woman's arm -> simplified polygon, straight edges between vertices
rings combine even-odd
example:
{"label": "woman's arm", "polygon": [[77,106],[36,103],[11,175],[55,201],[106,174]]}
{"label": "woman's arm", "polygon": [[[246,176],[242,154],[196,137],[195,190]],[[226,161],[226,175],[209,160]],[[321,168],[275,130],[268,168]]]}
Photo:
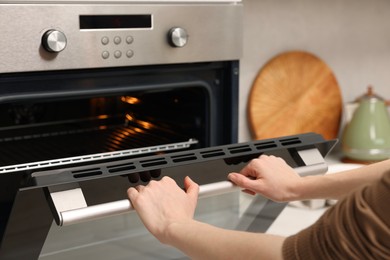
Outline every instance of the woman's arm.
{"label": "woman's arm", "polygon": [[192,259],[278,259],[282,259],[282,247],[285,237],[261,233],[255,233],[223,229],[190,219],[189,221],[180,223],[174,223],[170,225],[167,234],[169,235],[168,244],[179,249]]}
{"label": "woman's arm", "polygon": [[[253,233],[230,230],[226,230],[193,220],[199,192],[199,186],[186,176],[184,183],[185,190],[181,189],[174,180],[168,177],[163,177],[161,181],[150,181],[147,186],[140,185],[135,188],[128,188],[128,196],[147,229],[161,242],[175,247],[194,259],[282,259],[282,251],[297,254],[295,244],[284,245],[287,240],[283,237],[266,234]],[[284,201],[295,199],[322,198],[339,198],[365,184],[378,179],[390,168],[390,160],[342,173],[322,176],[301,177],[280,158],[269,156],[263,156],[251,162],[239,173],[231,173],[229,178],[250,193],[260,193],[274,200]],[[334,226],[333,222],[327,222],[329,226],[320,226],[325,230],[330,231]],[[305,252],[305,248],[311,244],[312,236],[300,248]],[[328,245],[324,250],[330,250]],[[308,232],[314,233],[310,228]],[[387,200],[387,196],[381,199]],[[340,219],[337,215],[334,219]],[[364,223],[364,219],[358,224]],[[349,254],[348,250],[343,253]],[[342,202],[338,207],[342,207]]]}
{"label": "woman's arm", "polygon": [[339,199],[343,197],[361,186],[379,179],[386,171],[390,170],[390,160],[380,162],[355,169],[333,174],[300,177],[283,159],[276,157],[263,155],[256,159],[252,160],[247,166],[242,169],[240,173],[233,173],[229,174],[228,178],[247,192],[251,194],[257,193],[275,201],[287,201],[311,199]]}
{"label": "woman's arm", "polygon": [[[161,181],[150,181],[147,186],[140,185],[135,188],[128,188],[128,196],[147,229],[161,242],[175,247],[194,259],[282,259],[282,249],[286,238],[278,236],[221,229],[210,225],[193,220],[199,192],[199,186],[186,176],[184,183],[185,190],[181,189],[174,180],[168,177],[163,177]],[[260,193],[274,200],[283,200],[318,198],[339,198],[364,184],[372,182],[382,176],[390,167],[390,160],[342,173],[322,176],[301,177],[281,159],[273,156],[263,156],[251,162],[239,173],[230,174],[229,178],[250,193]]]}
{"label": "woman's arm", "polygon": [[174,180],[168,177],[163,177],[161,181],[152,181],[147,185],[128,189],[128,195],[133,205],[147,229],[161,242],[176,247],[187,255],[194,259],[260,259],[282,259],[282,245],[285,238],[283,237],[271,235],[227,230],[193,220],[194,213],[197,202],[199,186],[187,177],[184,182],[185,192],[176,184]]}

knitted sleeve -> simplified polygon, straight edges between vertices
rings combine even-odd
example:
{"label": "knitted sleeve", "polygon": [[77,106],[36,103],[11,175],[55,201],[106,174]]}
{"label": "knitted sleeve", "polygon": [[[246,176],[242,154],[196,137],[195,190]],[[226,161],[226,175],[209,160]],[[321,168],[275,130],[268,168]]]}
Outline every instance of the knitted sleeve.
{"label": "knitted sleeve", "polygon": [[325,212],[323,216],[313,225],[292,236],[288,237],[283,244],[283,255],[284,259],[390,259],[390,170],[378,181],[363,187],[340,201],[334,206]]}

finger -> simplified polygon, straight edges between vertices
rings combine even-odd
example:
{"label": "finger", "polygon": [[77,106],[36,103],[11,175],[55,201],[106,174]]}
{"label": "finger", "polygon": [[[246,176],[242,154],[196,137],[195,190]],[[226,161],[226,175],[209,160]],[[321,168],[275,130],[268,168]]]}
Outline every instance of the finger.
{"label": "finger", "polygon": [[240,174],[241,174],[248,177],[257,177],[256,174],[258,170],[256,169],[261,169],[262,163],[262,159],[258,158],[256,159],[252,159],[245,167],[241,169]]}
{"label": "finger", "polygon": [[241,186],[238,184],[242,184],[242,182],[246,179],[248,179],[248,177],[241,174],[242,173],[237,173],[233,172],[228,174],[228,179],[234,183],[235,184],[239,186]]}
{"label": "finger", "polygon": [[130,199],[130,201],[136,200],[134,199],[138,196],[139,192],[133,187],[130,187],[127,191],[128,198]]}
{"label": "finger", "polygon": [[252,165],[250,165],[254,163],[253,162],[252,160],[247,166],[243,167],[239,173],[242,175],[247,176],[251,176],[252,174]]}
{"label": "finger", "polygon": [[190,177],[186,176],[184,180],[184,184],[186,192],[193,200],[197,200],[199,192],[199,185],[193,181]]}
{"label": "finger", "polygon": [[256,192],[253,191],[248,189],[244,189],[241,191],[250,195],[256,195]]}
{"label": "finger", "polygon": [[146,187],[142,185],[138,185],[134,188],[139,192],[143,192],[141,191]]}
{"label": "finger", "polygon": [[232,173],[228,175],[228,178],[234,183],[240,187],[246,189],[253,190],[251,191],[257,190],[259,189],[262,183],[260,180],[253,180],[241,174],[233,173]]}

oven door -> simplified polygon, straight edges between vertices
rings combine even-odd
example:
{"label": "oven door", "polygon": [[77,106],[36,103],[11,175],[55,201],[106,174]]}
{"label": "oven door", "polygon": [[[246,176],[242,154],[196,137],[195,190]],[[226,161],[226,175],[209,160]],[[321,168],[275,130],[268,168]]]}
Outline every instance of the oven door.
{"label": "oven door", "polygon": [[187,175],[201,185],[201,194],[195,218],[214,225],[231,229],[264,232],[283,208],[284,204],[271,202],[259,196],[249,197],[244,195],[225,178],[229,172],[238,171],[252,159],[262,154],[272,154],[282,158],[301,175],[326,173],[327,167],[324,158],[334,146],[335,141],[326,141],[319,135],[311,133],[301,135],[197,149],[116,161],[65,168],[61,167],[44,169],[30,173],[21,171],[23,186],[18,189],[2,239],[0,253],[1,259],[85,259],[94,257],[96,259],[128,259],[134,258],[161,259],[184,258],[183,254],[172,248],[162,245],[150,235],[139,220],[126,197],[126,191],[128,187],[146,183],[153,179],[157,180],[165,176],[170,176],[180,184]]}
{"label": "oven door", "polygon": [[[188,259],[183,253],[171,247],[162,244],[147,231],[135,211],[124,214],[61,227],[53,222],[38,259],[46,260],[91,259],[110,259],[114,260],[127,259]],[[264,232],[283,208],[284,204],[273,203],[259,196],[253,198],[245,195],[237,189],[233,188],[213,195],[200,195],[195,216],[200,221],[224,228],[257,232]],[[218,186],[223,184],[217,183],[214,188],[218,190]],[[210,188],[213,189],[214,184],[209,184]]]}

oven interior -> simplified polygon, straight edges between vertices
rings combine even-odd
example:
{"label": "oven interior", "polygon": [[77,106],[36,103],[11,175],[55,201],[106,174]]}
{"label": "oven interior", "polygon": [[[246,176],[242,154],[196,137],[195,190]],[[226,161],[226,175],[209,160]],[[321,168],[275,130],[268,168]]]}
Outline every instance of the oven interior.
{"label": "oven interior", "polygon": [[[227,82],[226,64],[220,62],[219,66],[211,68],[207,65],[197,66],[193,64],[191,69],[184,65],[179,68],[155,69],[149,68],[147,72],[143,71],[119,69],[104,71],[56,73],[27,75],[23,79],[10,77],[1,79],[5,84],[1,90],[4,94],[0,101],[0,141],[2,148],[0,152],[0,167],[12,169],[13,165],[31,164],[35,162],[74,157],[87,156],[103,159],[108,158],[105,154],[137,149],[148,151],[142,148],[166,145],[164,152],[190,147],[196,148],[233,142],[232,136],[234,117],[228,117],[232,98],[232,84]],[[134,157],[134,153],[121,152],[116,156],[109,156],[110,161],[130,154]],[[181,146],[168,145],[177,143],[185,144]],[[104,154],[100,157],[95,154]],[[225,133],[225,137],[219,133]]]}
{"label": "oven interior", "polygon": [[208,120],[207,116],[208,98],[207,94],[201,87],[191,86],[186,88],[170,89],[162,89],[157,92],[139,91],[124,93],[113,93],[109,95],[100,95],[89,97],[71,97],[64,100],[45,100],[23,101],[11,104],[0,104],[1,130],[1,140],[3,149],[0,150],[1,165],[48,160],[57,158],[78,156],[88,154],[101,153],[181,142],[195,138],[205,145]]}

